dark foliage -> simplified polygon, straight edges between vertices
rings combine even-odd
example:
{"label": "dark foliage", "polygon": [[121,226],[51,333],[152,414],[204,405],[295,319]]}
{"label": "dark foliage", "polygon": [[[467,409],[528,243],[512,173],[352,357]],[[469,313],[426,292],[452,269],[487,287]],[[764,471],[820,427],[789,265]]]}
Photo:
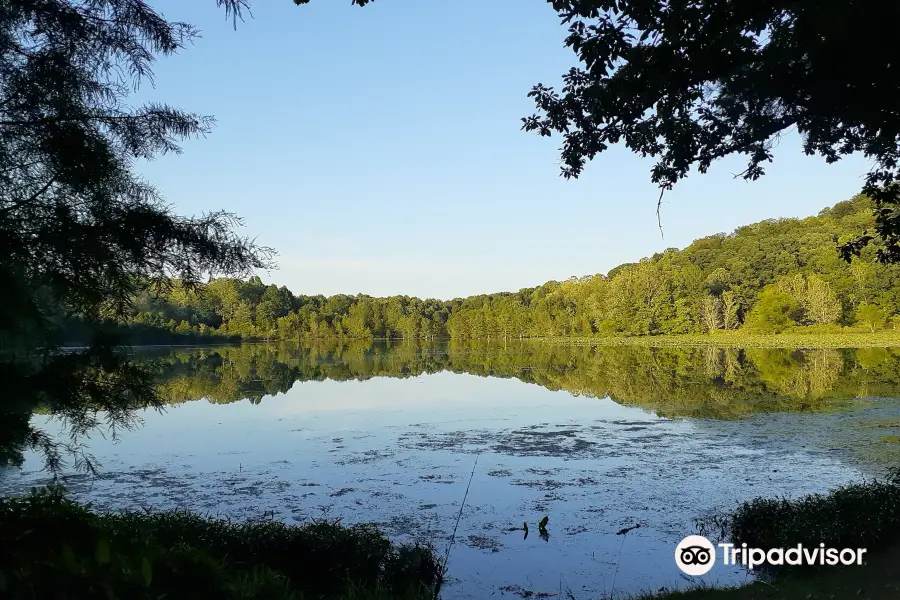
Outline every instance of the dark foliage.
{"label": "dark foliage", "polygon": [[[197,35],[189,24],[168,22],[141,0],[100,0],[92,2],[61,0],[11,0],[0,5],[0,288],[4,293],[0,317],[0,363],[7,385],[0,409],[0,420],[17,423],[18,438],[0,443],[14,457],[25,445],[46,451],[53,466],[60,458],[51,440],[22,421],[23,406],[36,402],[81,425],[96,423],[96,411],[103,410],[113,417],[127,417],[130,409],[155,402],[148,380],[115,348],[121,341],[110,336],[104,322],[121,319],[131,308],[131,301],[140,290],[165,288],[173,275],[191,285],[214,273],[241,274],[268,265],[271,251],[233,233],[240,221],[224,212],[185,218],[174,213],[152,186],[134,174],[135,161],[179,150],[179,140],[208,134],[213,118],[186,112],[161,103],[132,108],[127,101],[132,90],[151,78],[154,57],[176,53]],[[58,354],[61,323],[75,317],[89,329],[88,350]],[[218,0],[236,20],[245,6],[240,0]],[[79,408],[86,414],[75,419]]]}
{"label": "dark foliage", "polygon": [[823,542],[826,548],[865,548],[871,552],[876,552],[890,547],[900,539],[900,471],[894,469],[885,479],[839,487],[827,494],[816,494],[793,500],[760,498],[743,503],[730,515],[701,522],[701,526],[713,531],[717,529],[737,545],[746,543],[748,547],[766,550],[774,548],[791,548],[801,544],[807,548],[816,548]]}
{"label": "dark foliage", "polygon": [[[880,261],[900,261],[900,111],[896,110],[900,91],[900,48],[894,41],[894,25],[900,18],[900,4],[875,0],[831,0],[811,2],[704,0],[683,3],[664,0],[548,0],[569,30],[566,45],[574,51],[582,65],[565,73],[561,92],[539,83],[531,93],[539,113],[523,119],[523,129],[544,135],[562,134],[562,176],[579,177],[587,162],[614,144],[623,143],[636,154],[658,158],[650,177],[664,192],[694,169],[703,174],[715,160],[730,155],[746,155],[748,164],[740,176],[752,181],[764,174],[764,164],[771,161],[773,148],[785,132],[796,131],[803,137],[803,151],[832,163],[849,154],[860,153],[874,161],[862,191],[875,201],[876,228],[841,246],[847,260],[877,236]],[[865,41],[854,22],[866,22]]]}
{"label": "dark foliage", "polygon": [[900,480],[895,475],[891,480],[843,486],[825,495],[813,495],[796,500],[778,499],[756,499],[741,505],[734,514],[731,529],[731,539],[761,549],[794,547],[798,544],[813,548],[823,542],[828,548],[870,548],[874,550],[894,542],[900,537]]}
{"label": "dark foliage", "polygon": [[[10,395],[5,399],[2,432],[4,458],[16,465],[21,462],[23,449],[30,448],[43,452],[51,469],[56,470],[61,466],[61,449],[76,455],[76,465],[92,468],[90,458],[83,451],[78,441],[82,436],[103,423],[108,424],[110,434],[114,437],[118,428],[128,428],[137,423],[133,410],[162,405],[152,384],[154,374],[147,369],[132,362],[129,357],[103,341],[99,341],[83,351],[55,353],[12,362],[0,362],[0,373]],[[45,433],[32,427],[29,421],[31,410],[39,407],[66,424],[70,440],[61,446]]]}
{"label": "dark foliage", "polygon": [[142,513],[99,514],[66,498],[59,488],[49,488],[22,498],[0,499],[0,591],[5,599],[72,598],[183,598],[260,599],[372,597],[431,599],[439,574],[436,559],[430,547],[393,545],[376,529],[366,526],[345,527],[333,522],[318,522],[303,526],[290,526],[274,522],[236,524],[179,511]]}

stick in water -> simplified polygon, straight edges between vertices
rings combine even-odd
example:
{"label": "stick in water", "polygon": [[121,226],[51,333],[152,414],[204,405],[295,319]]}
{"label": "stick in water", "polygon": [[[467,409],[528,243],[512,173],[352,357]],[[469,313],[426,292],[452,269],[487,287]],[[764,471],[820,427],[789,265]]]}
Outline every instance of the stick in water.
{"label": "stick in water", "polygon": [[[441,581],[446,574],[450,554],[455,538],[456,533],[466,501],[471,484],[480,454],[477,454],[466,490],[463,499],[448,546],[442,566],[442,570]],[[438,595],[441,582],[439,582],[435,594],[435,598]]]}

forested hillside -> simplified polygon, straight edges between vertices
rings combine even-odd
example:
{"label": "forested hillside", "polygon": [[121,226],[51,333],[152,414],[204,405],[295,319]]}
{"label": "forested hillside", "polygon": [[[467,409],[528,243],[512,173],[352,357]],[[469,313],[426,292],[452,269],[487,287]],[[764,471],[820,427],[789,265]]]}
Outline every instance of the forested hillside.
{"label": "forested hillside", "polygon": [[379,299],[363,295],[299,296],[286,288],[263,284],[257,276],[249,280],[217,279],[196,290],[187,290],[177,283],[164,297],[137,297],[132,322],[152,329],[188,335],[224,334],[263,339],[328,338],[515,338],[561,336],[633,336],[713,332],[740,329],[761,334],[800,329],[819,332],[851,327],[872,331],[893,327],[900,311],[900,266],[877,264],[873,247],[849,264],[838,256],[836,244],[874,225],[869,199],[861,196],[826,209],[810,218],[769,220],[745,226],[729,234],[718,234],[699,239],[683,250],[671,249],[631,264],[620,265],[606,274],[548,282],[536,288],[443,301],[400,296]]}

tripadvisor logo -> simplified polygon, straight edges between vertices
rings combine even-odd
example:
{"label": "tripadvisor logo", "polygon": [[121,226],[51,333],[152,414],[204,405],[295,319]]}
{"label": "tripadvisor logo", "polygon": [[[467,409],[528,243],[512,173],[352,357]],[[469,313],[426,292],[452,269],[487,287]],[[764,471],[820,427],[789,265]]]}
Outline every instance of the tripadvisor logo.
{"label": "tripadvisor logo", "polygon": [[685,537],[677,546],[675,552],[675,560],[677,565],[685,574],[693,576],[700,576],[705,574],[710,571],[715,562],[715,548],[711,542],[705,537],[696,535]]}
{"label": "tripadvisor logo", "polygon": [[[834,566],[839,565],[862,565],[863,556],[868,550],[847,548],[842,549],[826,548],[823,542],[818,547],[806,548],[802,544],[789,548],[774,548],[767,550],[756,548],[749,548],[746,543],[737,548],[734,544],[723,543],[718,545],[721,550],[720,557],[724,565],[743,565],[750,570],[763,565],[777,566],[788,565],[794,566],[805,565]],[[698,576],[708,573],[716,562],[716,547],[704,536],[693,535],[685,538],[675,548],[675,560],[678,567],[687,575]]]}

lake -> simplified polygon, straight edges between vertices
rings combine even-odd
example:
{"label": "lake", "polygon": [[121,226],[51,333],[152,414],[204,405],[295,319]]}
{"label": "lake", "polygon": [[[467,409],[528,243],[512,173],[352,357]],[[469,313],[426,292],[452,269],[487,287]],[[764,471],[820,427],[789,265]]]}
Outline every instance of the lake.
{"label": "lake", "polygon": [[[878,475],[900,455],[900,349],[816,350],[611,347],[568,346],[526,342],[468,344],[411,342],[141,349],[135,354],[158,371],[160,393],[170,405],[164,412],[145,411],[142,426],[109,439],[97,435],[87,444],[101,467],[97,477],[75,472],[65,479],[74,496],[102,508],[182,507],[237,519],[273,518],[301,524],[315,518],[340,518],[347,522],[376,522],[395,539],[431,542],[442,555],[453,537],[444,599],[570,592],[577,598],[704,584],[722,585],[748,580],[748,574],[720,565],[695,581],[683,577],[673,561],[674,545],[695,530],[694,519],[756,496],[797,496]],[[40,458],[30,454],[22,469],[0,469],[0,492],[11,494],[48,481]],[[548,536],[539,536],[537,522],[548,515]],[[49,429],[64,434],[60,424],[35,415]],[[617,531],[640,525],[623,536]]]}

